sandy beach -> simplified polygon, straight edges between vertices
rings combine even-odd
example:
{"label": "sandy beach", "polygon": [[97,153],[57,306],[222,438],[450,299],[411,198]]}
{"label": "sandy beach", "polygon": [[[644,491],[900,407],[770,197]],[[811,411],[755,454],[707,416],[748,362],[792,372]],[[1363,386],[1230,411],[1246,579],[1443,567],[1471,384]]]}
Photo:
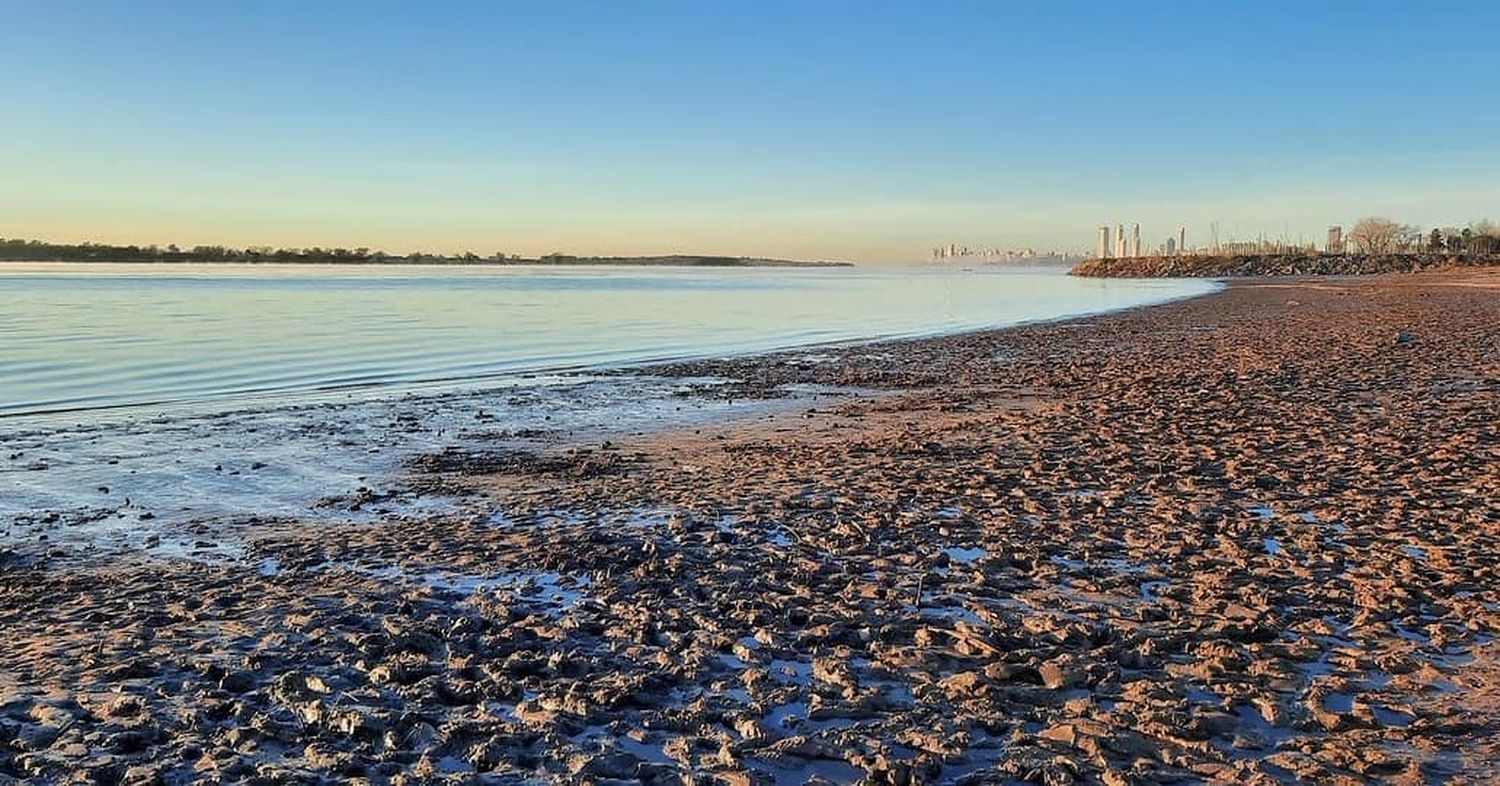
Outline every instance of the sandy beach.
{"label": "sandy beach", "polygon": [[852,388],[860,393],[773,417],[535,452],[441,453],[410,463],[412,485],[459,499],[458,513],[347,525],[268,521],[249,528],[249,557],[234,563],[56,557],[43,545],[0,553],[0,782],[527,783],[808,783],[1492,782],[1500,776],[1500,420],[1500,271],[1484,269],[1359,278],[1238,280],[1222,292],[1168,305],[1000,331],[654,367],[640,373],[737,379],[702,395],[761,398],[793,384]]}

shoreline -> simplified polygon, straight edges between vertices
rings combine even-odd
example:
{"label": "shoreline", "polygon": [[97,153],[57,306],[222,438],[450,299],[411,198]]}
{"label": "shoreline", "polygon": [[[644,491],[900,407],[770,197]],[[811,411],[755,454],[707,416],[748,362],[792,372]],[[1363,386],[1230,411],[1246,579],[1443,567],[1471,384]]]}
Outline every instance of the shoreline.
{"label": "shoreline", "polygon": [[138,414],[176,418],[182,413],[241,414],[356,400],[351,397],[368,393],[372,399],[479,394],[535,377],[610,377],[651,375],[653,369],[724,359],[753,359],[793,353],[928,340],[965,334],[990,332],[1153,307],[1212,294],[1220,289],[1181,294],[1151,303],[1040,317],[1002,325],[956,325],[902,332],[766,346],[755,346],[612,361],[525,366],[470,375],[327,385],[319,388],[255,389],[183,397],[84,405],[63,404],[42,409],[12,411],[0,407],[0,426],[26,419],[62,419],[87,414],[134,416]]}
{"label": "shoreline", "polygon": [[1492,252],[1479,253],[1431,251],[1324,253],[1303,250],[1261,253],[1198,253],[1086,259],[1070,269],[1070,275],[1093,278],[1233,278],[1364,276],[1431,271],[1447,271],[1500,266],[1500,256]]}
{"label": "shoreline", "polygon": [[426,477],[435,492],[462,494],[459,512],[424,519],[271,530],[252,540],[244,565],[159,562],[61,570],[0,568],[0,615],[17,653],[0,673],[0,776],[58,778],[77,771],[180,779],[306,772],[387,779],[673,780],[687,770],[722,783],[800,782],[807,777],[960,783],[964,778],[1361,780],[1493,775],[1496,705],[1464,706],[1464,685],[1492,684],[1500,614],[1491,559],[1500,527],[1493,413],[1500,275],[1478,272],[1331,282],[1238,282],[1214,294],[1075,319],[953,335],[652,366],[654,374],[739,378],[730,395],[770,395],[788,383],[883,389],[883,396],[811,407],[759,423],[720,424],[533,453],[498,452]]}
{"label": "shoreline", "polygon": [[54,259],[0,258],[0,265],[55,265],[220,266],[266,267],[283,266],[320,266],[350,268],[389,266],[394,267],[514,267],[537,268],[624,267],[711,269],[770,268],[817,269],[858,267],[855,262],[818,260],[785,260],[761,258],[684,255],[666,255],[650,257],[585,257],[535,258],[497,260],[484,258],[472,259],[433,257],[414,259],[387,257],[377,260],[339,260],[335,258],[300,259],[252,258],[200,259],[120,258],[60,258]]}

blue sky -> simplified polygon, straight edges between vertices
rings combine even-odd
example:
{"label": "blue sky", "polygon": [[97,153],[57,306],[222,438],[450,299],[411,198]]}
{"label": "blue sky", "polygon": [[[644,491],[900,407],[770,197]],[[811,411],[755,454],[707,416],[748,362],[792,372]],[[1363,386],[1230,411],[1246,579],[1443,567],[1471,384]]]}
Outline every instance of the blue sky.
{"label": "blue sky", "polygon": [[1217,220],[1222,235],[1320,236],[1326,225],[1378,213],[1428,227],[1500,215],[1500,4],[1383,2],[1136,3],[864,2],[276,2],[0,2],[0,235],[105,241],[348,246],[546,253],[712,252],[883,260],[918,258],[936,243],[1089,247],[1097,224],[1139,221],[1149,241],[1186,223],[1191,241]]}

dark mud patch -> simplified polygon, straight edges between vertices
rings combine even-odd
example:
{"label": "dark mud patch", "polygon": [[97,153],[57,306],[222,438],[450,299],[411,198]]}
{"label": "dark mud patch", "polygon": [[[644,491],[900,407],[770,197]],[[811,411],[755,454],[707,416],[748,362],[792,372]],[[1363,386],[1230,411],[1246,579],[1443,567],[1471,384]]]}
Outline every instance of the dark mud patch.
{"label": "dark mud patch", "polygon": [[405,466],[409,471],[422,474],[453,474],[465,476],[557,476],[569,478],[589,478],[620,474],[626,470],[628,462],[615,453],[590,449],[576,449],[553,455],[540,455],[531,451],[510,449],[490,450],[470,450],[458,448],[448,448],[440,452],[420,455],[406,461]]}

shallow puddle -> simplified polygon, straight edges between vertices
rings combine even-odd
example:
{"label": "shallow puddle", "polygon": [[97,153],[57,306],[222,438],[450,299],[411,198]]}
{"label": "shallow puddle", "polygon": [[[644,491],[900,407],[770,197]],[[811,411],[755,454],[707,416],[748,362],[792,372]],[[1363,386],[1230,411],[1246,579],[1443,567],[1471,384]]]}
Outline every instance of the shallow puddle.
{"label": "shallow puddle", "polygon": [[1428,554],[1426,550],[1419,547],[1408,545],[1403,545],[1399,547],[1402,552],[1412,559],[1421,562],[1425,562],[1428,558]]}
{"label": "shallow puddle", "polygon": [[586,596],[583,590],[592,585],[592,580],[585,576],[575,576],[549,571],[515,571],[484,575],[461,574],[439,571],[411,572],[394,565],[374,567],[351,562],[329,561],[312,567],[310,572],[348,571],[382,581],[468,597],[482,593],[506,591],[516,594],[520,598],[540,603],[548,608],[548,614],[560,614],[581,602]]}
{"label": "shallow puddle", "polygon": [[756,771],[768,775],[776,786],[802,786],[816,778],[836,784],[853,784],[862,780],[866,775],[864,771],[841,761],[819,760],[815,761],[796,758],[771,759],[758,757],[746,758],[745,763]]}
{"label": "shallow puddle", "polygon": [[952,562],[968,565],[989,555],[985,548],[979,548],[949,547],[942,550]]}

